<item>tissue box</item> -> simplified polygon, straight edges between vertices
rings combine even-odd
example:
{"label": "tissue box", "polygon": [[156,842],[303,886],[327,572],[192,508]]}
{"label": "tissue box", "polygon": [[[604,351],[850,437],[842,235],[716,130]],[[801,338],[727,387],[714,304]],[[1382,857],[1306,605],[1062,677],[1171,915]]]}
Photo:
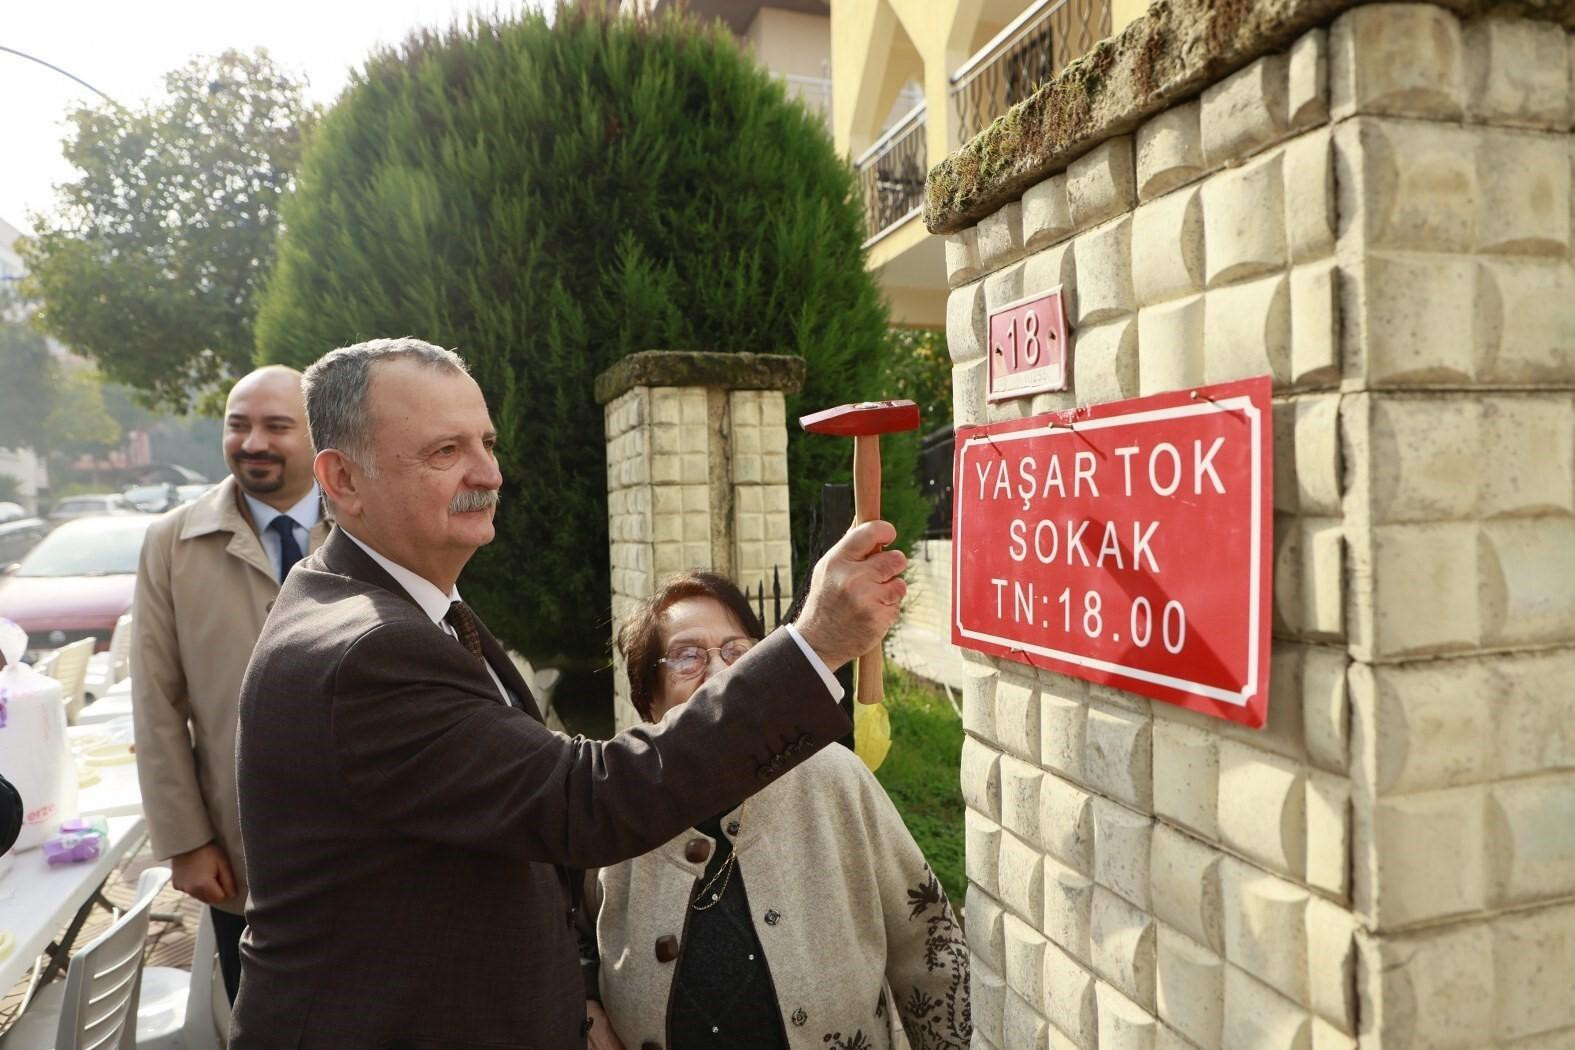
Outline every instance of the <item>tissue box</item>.
{"label": "tissue box", "polygon": [[108,837],[94,829],[65,833],[45,841],[42,846],[48,865],[55,866],[94,860],[100,856]]}

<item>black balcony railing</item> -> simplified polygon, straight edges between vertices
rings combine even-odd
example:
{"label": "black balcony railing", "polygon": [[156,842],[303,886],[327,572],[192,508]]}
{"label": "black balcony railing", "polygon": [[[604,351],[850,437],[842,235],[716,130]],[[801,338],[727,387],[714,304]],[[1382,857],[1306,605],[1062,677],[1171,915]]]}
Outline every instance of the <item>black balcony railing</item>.
{"label": "black balcony railing", "polygon": [[953,74],[951,95],[958,126],[958,143],[967,142],[1014,105],[1037,90],[1111,32],[1111,0],[1037,0]]}
{"label": "black balcony railing", "polygon": [[883,135],[875,144],[855,161],[867,219],[869,236],[873,238],[899,223],[922,207],[927,169],[927,147],[925,109],[921,104]]}

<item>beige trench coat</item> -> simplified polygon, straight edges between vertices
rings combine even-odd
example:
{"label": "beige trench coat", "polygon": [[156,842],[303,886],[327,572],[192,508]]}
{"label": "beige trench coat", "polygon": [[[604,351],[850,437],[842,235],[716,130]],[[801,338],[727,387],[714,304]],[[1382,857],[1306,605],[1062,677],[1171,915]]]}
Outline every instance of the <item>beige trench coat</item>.
{"label": "beige trench coat", "polygon": [[[247,890],[238,815],[235,751],[240,684],[256,641],[279,588],[273,569],[232,476],[190,504],[172,510],[150,526],[143,545],[133,605],[132,692],[138,772],[146,822],[155,856],[163,860],[217,840],[228,854],[237,879],[238,893],[217,906],[238,914],[243,911]],[[315,550],[327,536],[329,524],[321,520],[310,533],[310,547]]]}
{"label": "beige trench coat", "polygon": [[[852,751],[832,745],[771,784],[722,819],[723,832],[732,840],[790,1046],[795,1050],[885,1050],[892,1045],[893,1011],[914,1050],[964,1050],[971,1034],[967,947],[945,894],[882,787]],[[659,937],[677,935],[680,954],[691,895],[706,865],[685,859],[685,844],[705,835],[692,828],[652,852],[599,872],[597,933],[603,1006],[625,1046],[666,1045],[671,984],[679,962],[659,962],[654,947]]]}

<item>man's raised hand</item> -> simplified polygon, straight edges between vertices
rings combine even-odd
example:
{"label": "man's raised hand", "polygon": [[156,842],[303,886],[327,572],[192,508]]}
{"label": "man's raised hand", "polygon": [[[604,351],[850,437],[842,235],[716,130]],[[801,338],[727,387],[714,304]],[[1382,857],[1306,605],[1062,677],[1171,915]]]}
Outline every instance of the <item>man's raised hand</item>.
{"label": "man's raised hand", "polygon": [[833,671],[880,643],[897,618],[900,602],[907,588],[900,576],[908,562],[900,551],[882,549],[897,537],[893,525],[876,519],[851,529],[815,566],[805,604],[795,626],[805,641]]}

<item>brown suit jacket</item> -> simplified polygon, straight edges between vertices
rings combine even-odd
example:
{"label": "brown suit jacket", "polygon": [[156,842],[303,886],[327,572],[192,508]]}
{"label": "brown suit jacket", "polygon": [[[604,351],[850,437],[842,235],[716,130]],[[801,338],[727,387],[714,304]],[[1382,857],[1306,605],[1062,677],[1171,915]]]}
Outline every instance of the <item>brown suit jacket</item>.
{"label": "brown suit jacket", "polygon": [[557,865],[602,866],[645,853],[704,817],[727,809],[849,730],[848,722],[793,639],[780,630],[660,724],[634,728],[605,743],[567,737],[544,728],[526,686],[491,635],[483,637],[490,664],[526,709],[504,706],[483,666],[429,620],[397,584],[351,540],[335,530],[321,550],[293,569],[263,629],[242,687],[238,763],[241,824],[252,881],[241,988],[233,1019],[232,1050],[271,1048],[565,1048],[582,1046],[583,992],[569,891]]}

